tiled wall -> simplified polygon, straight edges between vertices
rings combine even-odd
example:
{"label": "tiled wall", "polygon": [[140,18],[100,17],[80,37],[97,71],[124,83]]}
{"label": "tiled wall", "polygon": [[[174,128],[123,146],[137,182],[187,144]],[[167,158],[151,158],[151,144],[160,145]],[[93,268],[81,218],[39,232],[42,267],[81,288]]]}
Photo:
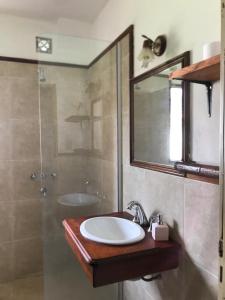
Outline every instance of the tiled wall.
{"label": "tiled wall", "polygon": [[39,192],[40,183],[30,180],[31,173],[40,169],[40,150],[39,127],[38,87],[37,72],[37,66],[28,64],[5,62],[0,62],[0,69],[0,149],[0,252],[0,290],[3,291],[2,283],[8,281],[23,277],[27,274],[41,272],[42,270],[42,248],[41,225],[41,206]]}
{"label": "tiled wall", "polygon": [[[204,300],[216,299],[217,289],[217,258],[219,195],[218,186],[206,183],[189,180],[147,170],[131,167],[129,163],[129,83],[128,78],[129,62],[128,39],[123,39],[122,46],[123,132],[124,198],[124,208],[130,200],[137,200],[141,202],[149,216],[155,210],[161,211],[171,228],[171,235],[183,244],[184,248],[183,258],[179,269],[173,271],[165,272],[161,281],[146,283],[140,281],[136,282],[124,282],[125,300],[139,299]],[[1,62],[0,67],[0,134],[1,143],[0,156],[0,258],[0,279],[1,291],[5,292],[2,283],[33,273],[42,272],[41,206],[39,192],[40,182],[31,181],[29,177],[31,173],[40,169],[39,114],[38,100],[39,94],[37,75],[37,65]],[[82,179],[88,177],[92,192],[103,192],[101,211],[110,211],[116,209],[117,190],[116,177],[116,145],[117,141],[116,110],[116,90],[115,48],[106,55],[88,71],[89,84],[82,87],[80,83],[76,88],[88,94],[87,107],[89,112],[92,102],[98,100],[102,101],[103,114],[101,119],[102,139],[102,153],[88,151],[80,156],[66,155],[59,158],[57,164],[57,192],[66,192],[83,191]],[[77,77],[71,72],[79,72],[65,70],[64,74],[57,72],[56,68],[49,67],[47,72],[48,82],[43,84],[41,91],[44,101],[42,105],[51,105],[46,110],[42,108],[42,112],[47,112],[46,119],[42,124],[46,126],[44,140],[50,142],[46,148],[46,169],[55,165],[54,156],[57,150],[54,141],[58,133],[46,130],[47,126],[58,119],[59,110],[54,110],[52,104],[55,100],[56,95],[62,99],[68,99],[68,108],[59,105],[58,108],[71,112],[77,93],[68,94],[64,84],[68,76]],[[90,126],[85,135],[90,138],[92,127]],[[59,182],[60,178],[67,176],[67,180]],[[92,146],[85,140],[84,145]],[[60,86],[60,90],[56,90],[56,84]],[[74,87],[73,79],[70,88]],[[47,154],[53,157],[53,162]],[[88,164],[83,166],[83,160]],[[48,114],[53,114],[51,119]]]}
{"label": "tiled wall", "polygon": [[124,283],[124,296],[125,300],[147,299],[158,300],[215,300],[217,297],[218,254],[217,250],[219,237],[219,187],[217,185],[181,178],[174,176],[130,166],[129,156],[129,78],[128,80],[129,64],[128,38],[124,38],[121,43],[122,53],[123,122],[123,152],[124,208],[126,208],[127,203],[132,200],[136,200],[141,202],[149,217],[155,211],[160,211],[171,228],[170,235],[183,245],[183,253],[181,262],[179,268],[175,270],[162,273],[162,280],[147,283],[139,280],[135,282],[128,281]]}
{"label": "tiled wall", "polygon": [[[43,202],[43,220],[44,234],[43,238],[44,260],[44,270],[45,298],[58,300],[65,299],[72,299],[75,293],[79,299],[87,299],[91,295],[92,299],[104,299],[104,293],[109,295],[110,299],[116,299],[116,285],[93,290],[79,264],[74,258],[70,248],[65,241],[63,228],[61,222],[65,218],[83,215],[92,215],[106,210],[108,201],[111,197],[101,198],[101,202],[96,205],[84,206],[66,206],[58,203],[59,195],[78,193],[95,193],[104,191],[102,186],[95,183],[107,184],[108,191],[113,186],[111,182],[114,178],[110,169],[105,169],[105,160],[110,159],[113,149],[104,146],[106,136],[109,146],[117,135],[104,132],[105,128],[111,130],[110,123],[104,115],[106,110],[102,111],[102,115],[95,120],[101,122],[100,132],[101,142],[104,151],[99,153],[92,149],[93,143],[92,139],[94,119],[92,117],[92,101],[105,99],[102,91],[106,85],[96,86],[100,70],[93,66],[93,78],[87,69],[50,66],[42,66],[47,80],[40,83],[40,96],[42,143],[42,154],[43,170],[47,175],[46,180],[48,191],[48,196]],[[57,174],[55,178],[49,176],[53,171]],[[111,109],[107,107],[109,114]],[[87,186],[84,182],[88,181]],[[105,64],[106,69],[109,66]],[[89,80],[93,79],[89,84]]]}
{"label": "tiled wall", "polygon": [[[115,47],[108,52],[96,63],[88,70],[88,74],[89,78],[88,85],[90,108],[94,103],[98,102],[101,107],[100,117],[99,120],[100,124],[99,128],[102,141],[101,140],[102,147],[97,151],[93,149],[93,145],[91,145],[91,154],[88,159],[88,171],[92,192],[100,192],[102,195],[100,210],[100,212],[109,212],[117,210],[117,98],[116,57],[116,50]],[[93,119],[91,124],[93,129],[95,119]]]}
{"label": "tiled wall", "polygon": [[[48,196],[67,194],[77,192],[81,192],[85,190],[85,186],[83,183],[87,177],[86,170],[85,150],[89,148],[89,124],[80,122],[66,121],[74,116],[89,115],[89,109],[87,101],[86,87],[87,73],[87,69],[51,66],[41,66],[47,80],[40,83],[40,101],[42,140],[42,159],[44,172],[47,174],[47,183],[49,190]],[[56,179],[49,176],[53,172],[57,174]]]}
{"label": "tiled wall", "polygon": [[[71,143],[65,144],[72,153],[59,153],[58,142],[64,143],[63,137],[68,131],[64,133],[63,122],[67,115],[75,114],[79,103],[85,103],[85,90],[86,84],[85,75],[87,71],[83,69],[68,68],[49,66],[44,66],[46,81],[40,83],[39,90],[38,66],[34,64],[7,62],[0,62],[0,153],[0,279],[0,299],[8,300],[21,299],[33,299],[33,297],[41,296],[41,277],[37,277],[43,270],[43,238],[48,239],[47,231],[51,234],[62,234],[60,221],[68,211],[59,208],[55,194],[60,194],[85,191],[83,182],[86,177],[86,166],[87,162],[83,157],[72,152],[74,148],[69,148]],[[40,120],[41,116],[43,170],[47,177],[46,184],[49,194],[48,201],[40,201],[40,180],[32,181],[29,176],[34,172],[40,174]],[[82,141],[84,145],[89,137],[85,130],[78,124],[72,132],[69,127],[71,137],[71,141],[75,140],[81,131],[84,137]],[[56,171],[57,176],[54,180],[49,174]],[[31,288],[33,295],[28,293]],[[40,113],[39,110],[39,98],[40,100]]]}
{"label": "tiled wall", "polygon": [[[117,200],[116,145],[117,141],[116,122],[116,67],[115,48],[88,70],[84,69],[50,66],[39,66],[32,64],[8,62],[0,62],[0,181],[0,295],[0,299],[7,294],[9,300],[15,284],[7,284],[21,278],[43,272],[43,240],[45,258],[53,255],[47,249],[56,236],[62,236],[61,219],[69,215],[86,214],[116,210]],[[57,195],[75,192],[99,192],[101,196],[101,201],[97,207],[77,211],[60,206],[57,202]],[[102,103],[101,117],[97,118],[100,123],[101,151],[93,151],[93,118],[82,122],[66,122],[69,117],[82,115],[91,116],[92,103],[97,100]],[[43,171],[47,177],[43,183],[48,187],[48,199],[40,201],[40,180],[30,181],[30,174],[34,172],[40,174],[41,167],[40,162],[42,158],[43,165]],[[39,82],[38,73],[38,67],[42,68],[45,80]],[[49,176],[53,171],[57,174],[56,179]],[[63,254],[59,248],[60,256],[64,262]],[[88,178],[89,186],[83,185]],[[41,127],[41,147],[40,146],[40,123]],[[42,152],[41,158],[40,147]]]}

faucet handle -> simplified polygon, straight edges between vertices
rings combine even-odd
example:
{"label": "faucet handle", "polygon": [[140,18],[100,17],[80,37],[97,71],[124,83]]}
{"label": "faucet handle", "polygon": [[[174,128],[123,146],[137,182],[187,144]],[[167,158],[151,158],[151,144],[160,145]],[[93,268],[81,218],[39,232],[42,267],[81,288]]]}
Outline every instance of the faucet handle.
{"label": "faucet handle", "polygon": [[138,224],[140,223],[140,221],[139,210],[137,206],[135,208],[135,213],[134,217],[132,221]]}
{"label": "faucet handle", "polygon": [[135,213],[132,221],[138,224],[140,223],[140,216],[139,207],[137,206],[135,201],[130,201],[128,204],[127,209],[130,209],[128,210],[133,211],[134,209]]}
{"label": "faucet handle", "polygon": [[127,206],[127,209],[132,210],[133,207],[135,203],[135,201],[130,201]]}
{"label": "faucet handle", "polygon": [[147,219],[146,215],[142,206],[138,201],[132,201],[128,203],[127,209],[131,210],[135,209],[135,215],[133,221],[134,222],[140,224],[142,226],[148,226],[149,224],[148,220]]}
{"label": "faucet handle", "polygon": [[90,181],[89,183],[89,179],[83,179],[82,182],[82,184],[87,185],[85,186],[89,185]]}
{"label": "faucet handle", "polygon": [[151,217],[150,215],[149,221],[149,225],[148,232],[151,232],[152,230],[152,224],[157,221],[158,217],[158,215],[152,215]]}

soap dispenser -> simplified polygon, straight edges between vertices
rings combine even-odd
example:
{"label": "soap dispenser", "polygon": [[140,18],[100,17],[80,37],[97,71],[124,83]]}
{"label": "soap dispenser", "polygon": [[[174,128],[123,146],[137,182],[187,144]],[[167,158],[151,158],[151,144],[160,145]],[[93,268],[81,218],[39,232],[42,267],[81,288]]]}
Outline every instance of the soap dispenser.
{"label": "soap dispenser", "polygon": [[167,241],[169,238],[169,229],[168,225],[163,223],[162,216],[161,214],[158,214],[156,220],[156,222],[152,223],[152,236],[154,240],[159,241]]}

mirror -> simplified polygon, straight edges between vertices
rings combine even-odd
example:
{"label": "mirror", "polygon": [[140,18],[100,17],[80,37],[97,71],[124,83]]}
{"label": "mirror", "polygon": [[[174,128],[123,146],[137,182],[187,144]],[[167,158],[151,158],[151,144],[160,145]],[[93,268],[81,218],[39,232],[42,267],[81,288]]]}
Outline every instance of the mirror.
{"label": "mirror", "polygon": [[131,80],[131,164],[137,166],[174,174],[183,175],[180,171],[175,170],[175,162],[187,160],[189,151],[187,142],[189,133],[189,88],[187,84],[177,80],[169,81],[169,74],[174,71],[188,65],[190,60],[190,53],[186,52],[155,68]]}

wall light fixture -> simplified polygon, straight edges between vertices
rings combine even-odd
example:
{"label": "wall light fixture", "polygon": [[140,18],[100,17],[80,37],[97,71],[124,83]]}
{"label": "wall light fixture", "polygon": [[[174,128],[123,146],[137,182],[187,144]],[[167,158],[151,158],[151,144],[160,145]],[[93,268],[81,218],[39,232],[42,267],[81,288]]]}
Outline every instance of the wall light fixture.
{"label": "wall light fixture", "polygon": [[138,57],[138,61],[142,61],[142,66],[143,68],[147,68],[150,62],[154,59],[154,55],[156,56],[160,56],[165,52],[167,43],[166,37],[165,35],[161,35],[156,38],[155,41],[154,41],[145,35],[142,35],[142,37],[146,40],[144,40],[142,49]]}

